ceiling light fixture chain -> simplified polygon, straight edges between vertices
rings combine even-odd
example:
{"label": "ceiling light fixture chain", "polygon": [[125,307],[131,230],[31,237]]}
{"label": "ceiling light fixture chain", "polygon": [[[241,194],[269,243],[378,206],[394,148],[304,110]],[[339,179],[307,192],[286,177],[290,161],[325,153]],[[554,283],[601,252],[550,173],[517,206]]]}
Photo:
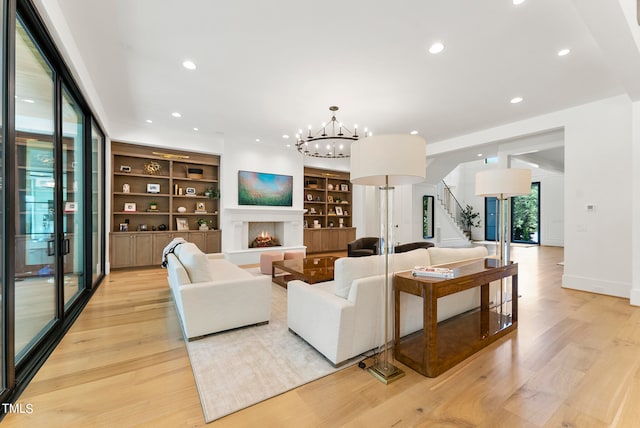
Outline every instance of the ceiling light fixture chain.
{"label": "ceiling light fixture chain", "polygon": [[[323,122],[318,130],[314,133],[311,125],[308,126],[307,137],[304,136],[301,129],[296,135],[296,147],[299,152],[306,156],[326,158],[347,158],[351,156],[347,146],[352,142],[359,139],[358,130],[358,126],[354,124],[354,132],[350,130],[337,120],[336,113],[340,108],[337,106],[330,106],[329,110],[333,113],[328,124]],[[330,133],[327,133],[327,128],[329,128]],[[365,137],[367,131],[365,127]]]}

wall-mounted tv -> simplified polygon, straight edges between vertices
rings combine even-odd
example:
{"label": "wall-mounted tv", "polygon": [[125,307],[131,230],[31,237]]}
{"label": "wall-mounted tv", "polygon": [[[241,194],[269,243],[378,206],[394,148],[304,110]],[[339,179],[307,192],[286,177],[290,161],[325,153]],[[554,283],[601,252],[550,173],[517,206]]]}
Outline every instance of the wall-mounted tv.
{"label": "wall-mounted tv", "polygon": [[245,205],[274,206],[292,206],[292,201],[293,191],[292,187],[293,177],[291,176],[257,172],[243,171],[238,171],[238,205]]}

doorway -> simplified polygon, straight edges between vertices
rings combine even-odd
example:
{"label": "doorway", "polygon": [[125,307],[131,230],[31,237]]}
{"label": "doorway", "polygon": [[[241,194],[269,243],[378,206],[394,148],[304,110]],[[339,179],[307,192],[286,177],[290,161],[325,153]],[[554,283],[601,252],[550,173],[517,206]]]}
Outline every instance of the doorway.
{"label": "doorway", "polygon": [[[510,232],[511,242],[517,243],[540,244],[540,182],[533,182],[531,185],[531,191],[529,195],[513,197],[511,199],[511,230]],[[498,231],[500,227],[497,198],[488,196],[485,200],[485,241],[498,241]]]}

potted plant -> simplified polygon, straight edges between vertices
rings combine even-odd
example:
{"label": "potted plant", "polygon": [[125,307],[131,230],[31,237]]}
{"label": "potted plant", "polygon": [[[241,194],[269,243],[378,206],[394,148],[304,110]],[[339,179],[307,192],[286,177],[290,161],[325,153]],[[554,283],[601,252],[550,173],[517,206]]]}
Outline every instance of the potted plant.
{"label": "potted plant", "polygon": [[149,204],[149,210],[152,211],[157,211],[158,209],[158,205],[157,201],[151,201]]}
{"label": "potted plant", "polygon": [[204,195],[211,199],[219,199],[220,195],[220,190],[213,187],[210,187],[205,190]]}
{"label": "potted plant", "polygon": [[480,213],[476,212],[471,204],[467,204],[462,210],[460,216],[464,232],[467,237],[471,239],[471,228],[480,226],[481,222],[480,217]]}
{"label": "potted plant", "polygon": [[199,218],[197,221],[197,223],[199,226],[199,230],[209,230],[208,226],[207,225],[207,220],[203,218]]}

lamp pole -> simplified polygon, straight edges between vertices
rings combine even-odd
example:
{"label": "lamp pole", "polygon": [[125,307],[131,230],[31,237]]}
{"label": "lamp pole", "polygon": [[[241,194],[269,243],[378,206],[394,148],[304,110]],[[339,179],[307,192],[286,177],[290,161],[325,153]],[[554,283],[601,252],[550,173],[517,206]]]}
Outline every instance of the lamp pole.
{"label": "lamp pole", "polygon": [[383,289],[384,295],[384,339],[382,361],[378,361],[368,369],[371,374],[383,383],[388,384],[404,376],[404,371],[394,365],[390,362],[389,349],[389,331],[390,281],[390,256],[393,252],[393,224],[392,217],[393,195],[394,187],[389,186],[389,176],[385,174],[385,185],[378,188],[382,193],[380,200],[380,211],[381,215],[380,228],[380,247],[384,254],[384,285]]}

